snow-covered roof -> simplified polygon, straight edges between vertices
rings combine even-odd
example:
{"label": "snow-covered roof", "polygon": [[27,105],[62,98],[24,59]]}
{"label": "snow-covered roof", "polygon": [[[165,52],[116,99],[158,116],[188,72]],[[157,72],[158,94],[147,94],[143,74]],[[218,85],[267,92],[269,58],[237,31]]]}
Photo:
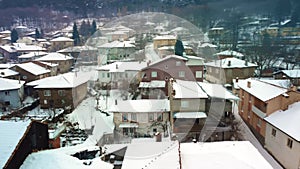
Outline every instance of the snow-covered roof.
{"label": "snow-covered roof", "polygon": [[108,109],[109,112],[135,112],[139,113],[148,112],[163,112],[170,111],[170,107],[169,102],[167,99],[160,99],[156,100],[148,99],[144,99],[140,100],[117,100],[117,104],[111,105],[110,106]]}
{"label": "snow-covered roof", "polygon": [[[73,152],[72,154],[86,150],[91,150],[87,147],[81,146],[73,146],[71,147],[67,147],[56,149],[40,151],[39,152],[31,153],[25,160],[20,168],[23,169],[40,169],[41,167],[44,169],[51,169],[55,168],[60,169],[70,168],[75,169],[99,169],[97,168],[106,169],[112,169],[115,167],[111,164],[103,161],[99,158],[90,159],[91,163],[90,165],[85,165],[86,160],[79,160],[78,158],[71,156],[68,151],[70,150]],[[94,149],[98,148],[100,147],[96,147]]]}
{"label": "snow-covered roof", "polygon": [[108,116],[104,113],[100,113],[99,110],[95,109],[96,101],[93,97],[89,97],[81,102],[72,113],[67,115],[68,121],[72,123],[78,122],[77,123],[79,124],[79,128],[83,130],[89,129],[90,130],[94,125],[94,129],[92,135],[92,136],[96,141],[96,142],[100,140],[105,133],[108,134],[112,134],[114,130],[115,126],[113,120],[113,115]]}
{"label": "snow-covered roof", "polygon": [[73,59],[73,57],[65,55],[60,53],[55,52],[51,52],[53,53],[50,53],[40,58],[39,58],[35,60],[44,61],[58,61],[69,60]]}
{"label": "snow-covered roof", "polygon": [[292,78],[300,78],[300,70],[282,70],[274,73],[275,74],[282,73],[286,75],[287,77]]}
{"label": "snow-covered roof", "polygon": [[292,86],[290,85],[292,85],[290,80],[286,79],[261,79],[259,80],[273,85],[274,85],[285,88],[288,88]]}
{"label": "snow-covered roof", "polygon": [[10,34],[12,32],[9,30],[4,30],[6,31],[1,31],[0,34]]}
{"label": "snow-covered roof", "polygon": [[160,80],[153,80],[149,82],[140,82],[139,87],[140,88],[164,88],[166,83],[166,81]]}
{"label": "snow-covered roof", "polygon": [[122,169],[144,168],[151,169],[175,169],[180,168],[179,158],[179,143],[176,141],[170,141],[168,142],[138,142],[128,145],[123,162],[122,167]]}
{"label": "snow-covered roof", "polygon": [[1,149],[0,158],[0,168],[4,168],[4,167],[20,141],[23,137],[28,127],[30,126],[31,122],[32,121],[20,121],[16,122],[8,121],[4,121],[0,120],[0,133],[1,137],[0,142],[0,151]]}
{"label": "snow-covered roof", "polygon": [[56,63],[52,63],[48,62],[38,61],[40,63],[44,65],[46,65],[50,67],[57,67],[59,65]]}
{"label": "snow-covered roof", "polygon": [[224,87],[220,84],[215,84],[202,82],[198,82],[198,83],[207,94],[211,97],[215,98],[219,98],[231,100],[239,100],[239,98],[234,95],[230,92]]}
{"label": "snow-covered roof", "polygon": [[224,30],[224,28],[222,27],[215,27],[213,28],[209,29],[211,30]]}
{"label": "snow-covered roof", "polygon": [[174,98],[208,98],[207,94],[203,91],[199,84],[195,81],[187,81],[175,79],[177,80],[173,82],[173,90],[175,90],[175,93]]}
{"label": "snow-covered roof", "polygon": [[[265,102],[278,96],[284,94],[288,91],[287,89],[272,85],[258,80],[252,79],[248,78],[250,79],[243,80],[239,80],[238,85],[239,87],[252,95],[260,100]],[[248,84],[249,81],[251,83],[251,87],[250,88],[247,86]]]}
{"label": "snow-covered roof", "polygon": [[178,38],[176,36],[172,35],[164,35],[162,36],[157,36],[154,38],[152,39],[155,40],[175,40]]}
{"label": "snow-covered roof", "polygon": [[111,42],[103,44],[104,45],[98,46],[101,48],[133,48],[136,46],[129,41],[116,41],[118,40]]}
{"label": "snow-covered roof", "polygon": [[36,57],[41,56],[48,54],[49,53],[45,52],[41,51],[42,52],[32,52],[18,56],[19,59],[24,59]]}
{"label": "snow-covered roof", "polygon": [[245,56],[243,54],[235,51],[230,50],[227,50],[214,54],[219,56],[221,55],[224,56],[230,56],[241,57]]}
{"label": "snow-covered roof", "polygon": [[253,67],[257,67],[257,65],[253,63],[247,62],[247,64],[245,60],[243,60],[236,58],[224,58],[224,59],[212,61],[212,62],[205,63],[206,66],[218,67],[225,68],[223,69],[228,68],[242,68]]}
{"label": "snow-covered roof", "polygon": [[96,68],[96,70],[103,70],[111,72],[117,72],[134,71],[139,71],[144,68],[147,67],[147,63],[146,62],[142,62],[132,61],[133,62],[129,61],[131,62],[115,62],[110,64],[104,65],[100,67]]}
{"label": "snow-covered roof", "polygon": [[280,130],[299,142],[300,142],[300,127],[299,123],[300,119],[300,102],[296,102],[296,103],[289,105],[288,109],[284,111],[282,110],[277,111],[265,118],[266,121]]}
{"label": "snow-covered roof", "polygon": [[73,46],[63,49],[60,50],[56,52],[60,53],[65,53],[74,52],[89,51],[96,51],[97,49],[97,48],[90,46]]}
{"label": "snow-covered roof", "polygon": [[202,48],[208,47],[212,48],[216,48],[217,46],[210,43],[203,43],[198,46]]}
{"label": "snow-covered roof", "polygon": [[0,69],[3,69],[10,68],[15,66],[15,64],[8,63],[4,64],[1,64],[0,62]]}
{"label": "snow-covered roof", "polygon": [[80,73],[68,72],[70,73],[61,74],[56,76],[48,77],[44,78],[39,80],[33,81],[27,84],[29,86],[35,86],[34,88],[38,89],[47,88],[73,88],[85,83],[89,80],[89,76],[85,74],[81,73]]}
{"label": "snow-covered roof", "polygon": [[15,49],[18,51],[24,51],[22,52],[31,51],[46,51],[46,49],[42,47],[34,45],[28,45],[24,43],[15,43],[13,44]]}
{"label": "snow-covered roof", "polygon": [[17,52],[17,48],[15,46],[9,45],[3,45],[5,46],[0,46],[0,48],[1,48],[6,51],[10,53]]}
{"label": "snow-covered roof", "polygon": [[52,42],[59,42],[60,41],[65,42],[66,41],[71,42],[75,41],[73,39],[66,37],[59,37],[55,38],[49,41]]}
{"label": "snow-covered roof", "polygon": [[40,75],[48,73],[50,73],[50,70],[46,69],[43,67],[38,65],[31,62],[26,63],[18,64],[17,66],[26,71],[34,75]]}
{"label": "snow-covered roof", "polygon": [[158,63],[164,62],[164,61],[172,58],[175,59],[180,60],[187,61],[188,59],[184,57],[176,55],[169,55],[161,59],[159,59],[149,64],[151,65],[148,66],[152,66]]}
{"label": "snow-covered roof", "polygon": [[13,70],[9,69],[0,69],[0,77],[5,78],[6,77],[18,75],[19,73]]}
{"label": "snow-covered roof", "polygon": [[194,143],[180,143],[181,160],[182,168],[187,169],[195,169],[200,167],[207,169],[218,169],[222,168],[239,169],[272,169],[272,167],[264,158],[254,146],[248,141],[228,141],[224,142],[198,143],[200,142]]}

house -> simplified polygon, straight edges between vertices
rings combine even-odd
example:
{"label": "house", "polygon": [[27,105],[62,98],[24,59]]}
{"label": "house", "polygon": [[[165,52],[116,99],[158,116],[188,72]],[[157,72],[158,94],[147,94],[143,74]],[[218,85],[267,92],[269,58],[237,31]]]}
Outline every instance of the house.
{"label": "house", "polygon": [[242,118],[250,128],[258,139],[262,144],[265,142],[266,130],[266,123],[263,118],[270,116],[273,113],[279,110],[286,110],[289,105],[300,100],[300,93],[296,91],[295,87],[291,88],[284,88],[268,83],[259,80],[251,79],[247,79],[245,80],[239,80],[238,86],[240,87],[239,92],[239,96],[240,100],[239,105],[239,113]]}
{"label": "house", "polygon": [[73,46],[69,47],[62,49],[56,52],[66,55],[71,56],[74,58],[74,62],[78,63],[82,63],[96,64],[98,60],[98,53],[97,55],[98,50],[97,48],[90,46]]}
{"label": "house", "polygon": [[34,63],[30,62],[27,63],[17,64],[13,69],[20,74],[20,79],[25,81],[26,83],[29,82],[40,79],[50,76],[50,70],[47,69]]}
{"label": "house", "polygon": [[164,46],[175,46],[177,39],[177,37],[173,35],[165,35],[161,36],[157,36],[154,38],[153,39],[153,43],[154,49],[157,49]]}
{"label": "house", "polygon": [[70,38],[64,37],[59,37],[55,38],[51,40],[50,39],[51,47],[50,51],[56,51],[72,46],[74,46],[74,40]]}
{"label": "house", "polygon": [[49,70],[50,70],[50,76],[56,76],[58,73],[58,67],[59,65],[55,63],[54,63],[39,61],[33,60],[35,61],[31,61],[31,62],[43,67]]}
{"label": "house", "polygon": [[183,56],[189,60],[186,63],[186,64],[190,70],[193,74],[196,81],[201,82],[203,82],[204,76],[204,59],[200,57],[190,55]]}
{"label": "house", "polygon": [[35,53],[42,52],[46,52],[46,49],[39,46],[33,45],[28,45],[24,43],[13,43],[13,47],[17,50],[18,55],[26,54],[32,52],[37,52]]}
{"label": "house", "polygon": [[286,168],[300,168],[300,136],[299,132],[300,128],[299,122],[300,118],[300,102],[296,102],[296,103],[289,105],[288,109],[284,110],[279,110],[275,112],[269,116],[265,118],[266,123],[266,127],[265,148]]}
{"label": "house", "polygon": [[19,78],[19,73],[13,70],[6,68],[8,69],[0,69],[0,76],[1,78],[14,79],[18,80]]}
{"label": "house", "polygon": [[232,79],[236,79],[237,76],[240,79],[245,79],[251,77],[253,77],[255,69],[256,69],[257,65],[253,63],[236,58],[232,57],[228,57],[230,58],[226,58],[217,60],[211,62],[205,63],[206,69],[206,80],[213,83],[230,84],[232,83]]}
{"label": "house", "polygon": [[0,105],[6,105],[2,108],[12,107],[10,108],[19,108],[22,106],[22,102],[24,95],[24,81],[15,80],[3,78],[0,78]]}
{"label": "house", "polygon": [[20,121],[16,122],[12,121],[0,121],[0,134],[2,138],[0,141],[0,147],[1,151],[0,156],[0,167],[4,169],[11,169],[20,168],[27,156],[33,152],[36,151],[48,148],[48,129],[47,124],[40,123],[36,121]]}
{"label": "house", "polygon": [[83,74],[79,73],[70,72],[68,73],[62,74],[55,76],[49,77],[29,83],[28,82],[27,86],[34,86],[33,88],[37,91],[40,99],[40,105],[42,109],[57,108],[62,108],[69,109],[73,110],[85,97],[87,93],[87,82],[89,78],[88,75]]}
{"label": "house", "polygon": [[142,100],[143,99],[163,99],[167,97],[167,82],[163,80],[153,80],[149,82],[140,82],[138,87],[140,91]]}
{"label": "house", "polygon": [[234,107],[238,104],[239,98],[230,92],[224,87],[220,84],[215,84],[203,82],[198,82],[198,84],[208,96],[206,103],[206,109],[207,115],[206,124],[204,129],[207,133],[212,132],[211,136],[204,137],[202,141],[208,140],[211,141],[221,141],[235,139],[237,138],[236,134],[233,128],[231,127],[235,118],[234,115]]}
{"label": "house", "polygon": [[170,110],[169,101],[166,99],[155,100],[149,99],[141,100],[116,100],[114,105],[111,105],[108,110],[108,112],[112,112],[114,117],[115,129],[116,132],[120,133],[124,136],[136,137],[147,136],[153,136],[157,132],[163,133],[167,134],[167,124],[169,121],[169,114]]}
{"label": "house", "polygon": [[38,58],[47,55],[45,54],[49,54],[46,52],[31,52],[18,56],[18,59],[19,63],[27,62],[32,61]]}
{"label": "house", "polygon": [[49,53],[46,55],[35,60],[40,61],[47,62],[51,63],[58,64],[57,73],[64,73],[69,72],[74,63],[74,61],[73,57],[64,55],[59,53],[54,52],[50,53]]}
{"label": "house", "polygon": [[199,138],[200,134],[205,122],[207,116],[206,109],[206,104],[208,96],[198,84],[196,81],[187,81],[176,79],[170,79],[168,86],[168,94],[170,102],[170,115],[171,129],[172,133],[176,134],[179,139],[185,141],[189,141],[193,138]]}
{"label": "house", "polygon": [[130,55],[133,54],[135,51],[135,45],[131,43],[133,42],[127,41],[122,41],[117,40],[107,43],[104,44],[98,47],[99,48],[99,52],[98,63],[100,65],[113,62],[115,61],[128,60],[132,59],[134,58]]}
{"label": "house", "polygon": [[0,46],[0,55],[2,56],[5,63],[11,61],[15,61],[15,63],[18,59],[17,60],[18,53],[17,55],[17,50],[14,46],[8,45],[3,45],[5,46]]}
{"label": "house", "polygon": [[227,50],[214,54],[219,57],[217,58],[220,59],[229,58],[233,57],[244,60],[245,59],[243,54],[239,52],[231,50]]}
{"label": "house", "polygon": [[294,86],[300,86],[300,70],[280,70],[280,71],[273,73],[274,78],[277,79],[289,79]]}
{"label": "house", "polygon": [[113,88],[128,88],[129,83],[135,82],[134,80],[138,77],[140,77],[139,72],[148,65],[147,64],[146,62],[129,61],[127,62],[116,62],[98,67],[98,68],[95,69],[98,71],[98,81],[100,85],[100,87],[106,87],[109,85]]}

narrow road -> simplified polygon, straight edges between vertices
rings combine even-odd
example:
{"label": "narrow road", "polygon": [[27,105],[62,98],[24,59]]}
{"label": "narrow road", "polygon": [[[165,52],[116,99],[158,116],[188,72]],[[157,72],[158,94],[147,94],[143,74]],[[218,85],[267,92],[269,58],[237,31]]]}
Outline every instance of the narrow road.
{"label": "narrow road", "polygon": [[154,51],[154,48],[152,42],[151,44],[147,44],[145,47],[145,53],[146,61],[149,61],[154,62],[160,59],[159,55]]}

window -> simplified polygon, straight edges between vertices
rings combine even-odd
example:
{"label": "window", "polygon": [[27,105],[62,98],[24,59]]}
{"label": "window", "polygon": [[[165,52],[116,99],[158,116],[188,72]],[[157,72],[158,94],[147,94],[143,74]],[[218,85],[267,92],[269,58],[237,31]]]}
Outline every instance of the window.
{"label": "window", "polygon": [[184,108],[188,108],[189,104],[188,105],[188,101],[181,101],[181,107]]}
{"label": "window", "polygon": [[257,126],[260,127],[261,127],[261,119],[259,117],[257,121]]}
{"label": "window", "polygon": [[10,93],[9,91],[5,91],[5,95],[7,96],[11,94]]}
{"label": "window", "polygon": [[153,113],[149,113],[148,116],[149,122],[155,121],[154,120],[154,114]]}
{"label": "window", "polygon": [[158,113],[157,116],[157,121],[163,121],[163,113]]}
{"label": "window", "polygon": [[137,122],[135,121],[137,121],[137,117],[135,113],[132,113],[131,116],[131,121]]}
{"label": "window", "polygon": [[168,65],[165,65],[165,69],[168,69]]}
{"label": "window", "polygon": [[292,148],[293,144],[293,140],[289,138],[287,140],[287,146],[290,148]]}
{"label": "window", "polygon": [[23,75],[25,76],[22,76],[22,80],[23,78],[24,80],[27,79],[27,76]]}
{"label": "window", "polygon": [[47,100],[44,100],[44,104],[47,104]]}
{"label": "window", "polygon": [[65,104],[65,100],[63,98],[61,101],[62,106],[63,105]]}
{"label": "window", "polygon": [[196,71],[196,78],[202,78],[202,71]]}
{"label": "window", "polygon": [[49,90],[44,90],[44,96],[51,96],[51,91]]}
{"label": "window", "polygon": [[111,77],[110,76],[110,73],[107,73],[107,78]]}
{"label": "window", "polygon": [[151,77],[157,77],[157,73],[158,72],[155,71],[151,72]]}
{"label": "window", "polygon": [[181,61],[176,61],[176,66],[181,66]]}
{"label": "window", "polygon": [[65,91],[63,90],[58,90],[58,95],[61,96],[65,96]]}
{"label": "window", "polygon": [[185,72],[183,71],[179,71],[179,77],[185,77]]}
{"label": "window", "polygon": [[102,73],[102,78],[105,78],[105,73]]}
{"label": "window", "polygon": [[276,137],[276,131],[273,127],[271,134],[272,134],[272,136]]}
{"label": "window", "polygon": [[127,122],[128,120],[128,114],[127,113],[123,113],[122,116],[122,120],[123,122]]}

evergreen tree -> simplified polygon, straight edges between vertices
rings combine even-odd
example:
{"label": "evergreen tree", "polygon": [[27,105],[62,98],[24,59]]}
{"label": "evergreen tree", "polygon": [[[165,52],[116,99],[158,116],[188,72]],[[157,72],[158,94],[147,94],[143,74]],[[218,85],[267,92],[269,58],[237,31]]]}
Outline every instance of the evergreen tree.
{"label": "evergreen tree", "polygon": [[72,39],[74,39],[74,44],[75,46],[80,45],[80,38],[76,23],[74,23],[73,28],[73,34]]}
{"label": "evergreen tree", "polygon": [[16,43],[19,38],[18,33],[16,30],[17,29],[13,29],[11,32],[11,43]]}
{"label": "evergreen tree", "polygon": [[91,28],[91,35],[92,35],[97,31],[97,27],[96,22],[97,21],[93,20]]}
{"label": "evergreen tree", "polygon": [[86,36],[86,30],[87,32],[86,28],[87,30],[87,25],[85,21],[83,20],[80,26],[79,31],[80,35],[85,36]]}
{"label": "evergreen tree", "polygon": [[41,35],[37,27],[35,30],[35,39],[41,38]]}
{"label": "evergreen tree", "polygon": [[181,40],[177,39],[175,46],[175,55],[183,56],[184,48],[183,44]]}

